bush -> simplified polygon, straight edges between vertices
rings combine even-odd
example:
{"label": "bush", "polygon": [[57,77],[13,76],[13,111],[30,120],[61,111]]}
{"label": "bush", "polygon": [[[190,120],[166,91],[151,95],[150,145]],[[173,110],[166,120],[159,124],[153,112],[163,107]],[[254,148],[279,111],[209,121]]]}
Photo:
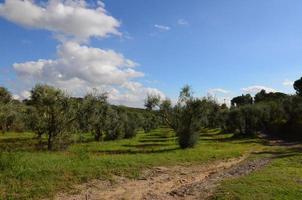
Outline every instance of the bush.
{"label": "bush", "polygon": [[197,144],[199,136],[199,133],[196,131],[188,129],[183,129],[177,132],[178,136],[178,140],[179,144],[182,149],[188,148],[192,148]]}

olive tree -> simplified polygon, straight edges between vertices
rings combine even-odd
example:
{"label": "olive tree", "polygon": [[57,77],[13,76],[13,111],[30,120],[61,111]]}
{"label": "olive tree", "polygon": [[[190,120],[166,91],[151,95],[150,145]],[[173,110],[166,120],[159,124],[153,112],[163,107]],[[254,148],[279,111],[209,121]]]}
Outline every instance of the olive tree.
{"label": "olive tree", "polygon": [[199,134],[201,127],[201,123],[200,123],[203,113],[201,109],[202,102],[200,99],[193,97],[192,89],[188,86],[186,86],[181,90],[177,104],[173,107],[170,100],[166,100],[161,103],[160,108],[160,112],[165,121],[167,125],[174,129],[178,137],[178,141],[181,148],[189,148],[194,147],[198,140]]}
{"label": "olive tree", "polygon": [[12,94],[4,87],[0,87],[0,104],[6,104],[10,102],[11,100],[12,102]]}
{"label": "olive tree", "polygon": [[160,96],[155,94],[148,94],[146,99],[145,100],[145,104],[144,104],[147,110],[151,111],[152,110],[158,106],[160,102]]}
{"label": "olive tree", "polygon": [[87,94],[84,98],[81,106],[79,110],[78,117],[82,122],[87,124],[87,129],[92,132],[96,141],[100,141],[103,137],[103,134],[105,130],[106,121],[106,117],[108,114],[109,105],[107,102],[107,94],[105,93],[101,93],[96,90],[95,90],[91,93]]}
{"label": "olive tree", "polygon": [[143,118],[144,118],[143,123],[143,128],[146,133],[150,132],[153,129],[157,128],[160,123],[159,124],[159,119],[158,110],[155,110],[155,108],[158,108],[160,103],[160,96],[155,94],[148,94],[146,99],[145,100],[145,105],[144,103],[147,112],[144,113]]}
{"label": "olive tree", "polygon": [[29,110],[32,122],[31,126],[34,131],[40,136],[45,135],[47,136],[47,144],[48,150],[53,150],[53,144],[57,136],[61,136],[66,133],[68,133],[69,126],[74,119],[70,108],[68,96],[61,90],[55,88],[51,86],[47,85],[38,84],[31,90],[31,94],[30,99],[27,103],[31,106]]}
{"label": "olive tree", "polygon": [[25,106],[19,101],[17,100],[13,100],[12,97],[11,93],[5,88],[4,87],[0,87],[0,131],[4,132],[11,131],[23,131],[25,128],[24,121],[24,111]]}

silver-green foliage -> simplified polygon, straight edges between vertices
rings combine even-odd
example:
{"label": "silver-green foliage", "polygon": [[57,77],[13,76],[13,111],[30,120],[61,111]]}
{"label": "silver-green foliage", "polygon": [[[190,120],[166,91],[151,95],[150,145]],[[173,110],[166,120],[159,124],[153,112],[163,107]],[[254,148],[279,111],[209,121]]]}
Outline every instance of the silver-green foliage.
{"label": "silver-green foliage", "polygon": [[70,104],[68,96],[61,90],[55,88],[51,86],[37,84],[31,91],[31,95],[30,99],[28,103],[30,105],[28,113],[31,119],[31,126],[34,131],[39,135],[37,136],[47,135],[47,145],[49,150],[53,150],[53,145],[58,136],[63,137],[70,132],[70,127],[74,119],[74,113]]}

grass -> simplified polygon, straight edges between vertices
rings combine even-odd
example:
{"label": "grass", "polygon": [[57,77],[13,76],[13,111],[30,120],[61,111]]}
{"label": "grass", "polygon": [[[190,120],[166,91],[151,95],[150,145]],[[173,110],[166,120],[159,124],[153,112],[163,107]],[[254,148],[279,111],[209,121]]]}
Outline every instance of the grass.
{"label": "grass", "polygon": [[[74,144],[64,151],[55,152],[39,151],[36,150],[37,141],[32,133],[14,133],[0,134],[0,199],[37,199],[47,197],[52,197],[59,191],[69,190],[76,184],[86,182],[92,179],[100,179],[107,180],[111,179],[112,175],[120,175],[133,178],[138,177],[143,169],[149,168],[155,166],[184,165],[190,165],[198,163],[203,163],[240,156],[248,152],[255,151],[261,152],[268,151],[267,153],[254,155],[255,156],[266,156],[272,153],[272,149],[277,152],[284,153],[282,149],[273,149],[273,147],[267,147],[263,141],[259,139],[236,139],[232,138],[232,134],[219,134],[219,130],[213,130],[202,134],[198,144],[195,148],[185,150],[179,149],[174,133],[169,129],[165,128],[161,128],[148,133],[139,132],[137,136],[132,139],[103,142],[90,142],[92,137],[88,134],[82,135],[85,139],[83,143]],[[276,181],[283,181],[285,189],[298,191],[301,188],[297,182],[301,179],[301,164],[295,163],[296,158],[302,159],[297,155],[278,159],[269,168],[246,177],[235,180],[227,181],[220,187],[216,199],[224,198],[228,199],[248,197],[258,191],[264,191],[269,182],[275,183],[270,187],[278,189],[279,193],[271,193],[267,192],[263,195],[276,194],[281,194],[282,192]],[[284,174],[288,173],[288,178],[286,183],[284,180]],[[78,136],[74,136],[74,141],[77,141]],[[265,199],[272,196],[263,196]],[[261,180],[264,184],[261,188]]]}
{"label": "grass", "polygon": [[267,147],[265,151],[256,154],[251,157],[255,159],[266,156],[273,157],[271,164],[263,169],[255,172],[247,176],[235,179],[225,180],[218,189],[214,199],[236,199],[251,200],[266,199],[283,200],[302,199],[302,150],[301,146],[293,147],[282,147]]}
{"label": "grass", "polygon": [[153,131],[147,134],[141,132],[133,139],[104,142],[89,142],[71,145],[66,151],[58,152],[35,151],[35,146],[38,142],[31,133],[8,133],[0,136],[0,147],[2,151],[0,159],[0,197],[4,199],[38,199],[46,196],[50,197],[60,190],[68,190],[75,184],[85,182],[94,178],[103,179],[109,179],[113,175],[121,175],[129,177],[137,177],[142,169],[154,166],[173,165],[180,164],[187,165],[197,163],[203,163],[219,159],[223,159],[240,156],[251,149],[260,145],[257,141],[247,140],[245,144],[232,141],[224,142],[220,140],[227,140],[232,135],[220,135],[215,132],[206,135],[201,138],[197,147],[193,149],[183,150],[179,149],[174,134],[170,129],[162,128]]}

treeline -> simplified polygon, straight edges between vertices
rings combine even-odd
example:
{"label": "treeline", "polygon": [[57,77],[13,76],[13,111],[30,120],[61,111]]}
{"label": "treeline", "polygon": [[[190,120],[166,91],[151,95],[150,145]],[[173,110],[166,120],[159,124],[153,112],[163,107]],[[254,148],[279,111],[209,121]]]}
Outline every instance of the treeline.
{"label": "treeline", "polygon": [[11,94],[7,89],[0,87],[0,131],[4,132],[11,131],[34,131],[40,140],[47,137],[47,148],[52,151],[54,144],[66,145],[70,143],[71,134],[91,133],[96,141],[121,139],[134,137],[140,128],[147,132],[161,125],[169,126],[177,133],[180,148],[194,147],[203,129],[210,128],[220,128],[223,132],[232,133],[239,137],[251,136],[260,133],[298,140],[302,140],[302,78],[293,83],[297,95],[290,95],[282,93],[261,91],[253,97],[249,94],[232,98],[230,108],[225,104],[221,105],[211,98],[195,98],[190,87],[186,86],[181,90],[178,101],[174,104],[168,99],[161,100],[159,96],[149,94],[145,101],[146,110],[110,105],[107,100],[107,94],[94,91],[81,98],[71,97],[61,90],[47,85],[36,85],[31,91],[31,96],[27,99],[22,101],[14,100]]}
{"label": "treeline", "polygon": [[181,90],[178,101],[174,106],[169,99],[162,100],[157,96],[148,96],[145,105],[150,110],[155,109],[164,122],[174,130],[178,136],[179,141],[179,145],[183,148],[193,147],[198,140],[199,135],[202,129],[207,128],[219,128],[224,132],[235,133],[235,136],[245,137],[249,137],[259,133],[277,136],[288,139],[302,140],[302,77],[293,84],[296,91],[296,95],[289,95],[278,92],[274,93],[272,92],[268,93],[263,90],[256,94],[254,98],[249,94],[236,97],[232,99],[230,108],[224,104],[220,105],[214,100],[210,98],[198,98],[194,97],[190,87],[186,86]]}
{"label": "treeline", "polygon": [[249,95],[244,95],[234,98],[231,102],[232,106],[227,117],[224,129],[231,132],[237,131],[240,135],[252,135],[259,132],[284,138],[285,139],[302,140],[302,78],[294,83],[294,87],[296,91],[296,95],[289,95],[277,92],[275,93],[272,92],[268,93],[264,90],[263,90],[256,94],[254,98]]}
{"label": "treeline", "polygon": [[96,90],[88,94],[82,98],[69,97],[64,91],[47,85],[36,85],[31,91],[31,96],[27,99],[22,101],[14,100],[11,93],[5,87],[0,87],[0,132],[17,131],[31,131],[36,133],[41,142],[43,138],[47,138],[47,148],[50,150],[68,145],[71,141],[71,135],[76,134],[89,133],[93,134],[95,141],[121,139],[134,137],[138,129],[142,129],[148,131],[158,126],[159,122],[155,113],[141,109],[110,105],[107,100],[107,93],[101,93]]}

